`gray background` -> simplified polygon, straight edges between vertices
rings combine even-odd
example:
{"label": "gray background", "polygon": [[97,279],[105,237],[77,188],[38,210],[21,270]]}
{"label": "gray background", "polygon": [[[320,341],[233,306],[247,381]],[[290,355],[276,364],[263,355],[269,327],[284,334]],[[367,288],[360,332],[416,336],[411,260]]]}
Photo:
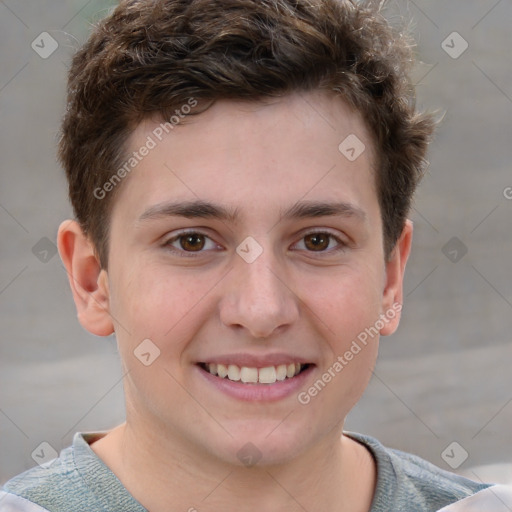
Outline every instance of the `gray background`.
{"label": "gray background", "polygon": [[[415,240],[405,285],[406,299],[402,324],[396,336],[382,339],[380,360],[368,390],[347,421],[347,428],[376,436],[385,444],[421,455],[444,468],[458,465],[467,451],[469,457],[457,470],[468,473],[476,465],[512,462],[512,345],[509,334],[512,321],[512,239],[510,231],[512,208],[512,175],[509,162],[512,156],[511,124],[512,114],[512,2],[508,0],[394,1],[394,10],[411,19],[421,61],[414,70],[419,106],[444,111],[445,116],[431,149],[429,173],[420,188],[412,215],[415,225]],[[36,464],[30,454],[45,440],[57,451],[69,444],[74,431],[107,429],[122,421],[124,412],[120,369],[114,338],[96,338],[83,331],[77,321],[67,278],[53,245],[58,223],[72,214],[67,203],[65,180],[55,158],[55,141],[64,105],[66,68],[73,50],[86,38],[90,22],[100,18],[110,4],[103,0],[0,0],[0,227],[1,231],[0,306],[0,481]],[[30,45],[45,30],[60,44],[54,54],[43,60]],[[469,43],[468,49],[455,60],[443,49],[442,42],[455,30]],[[453,53],[462,47],[453,36],[446,41]],[[440,455],[453,440],[458,442],[448,458]],[[484,473],[478,468],[471,475],[477,479]]]}

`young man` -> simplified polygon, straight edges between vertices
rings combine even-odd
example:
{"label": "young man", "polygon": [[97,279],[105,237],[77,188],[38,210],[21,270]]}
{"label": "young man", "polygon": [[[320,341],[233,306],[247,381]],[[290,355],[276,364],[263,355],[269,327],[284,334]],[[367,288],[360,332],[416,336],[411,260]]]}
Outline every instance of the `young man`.
{"label": "young man", "polygon": [[421,174],[433,123],[429,116],[417,113],[407,76],[412,50],[403,34],[393,31],[376,8],[347,0],[125,0],[99,25],[75,57],[70,72],[68,110],[64,120],[60,148],[77,220],[62,223],[58,236],[59,251],[67,269],[81,325],[96,336],[116,335],[124,370],[127,422],[106,433],[76,434],[74,441],[53,463],[26,472],[5,484],[0,510],[99,511],[324,511],[328,512],[435,511],[488,487],[446,472],[414,456],[385,448],[376,439],[343,431],[345,417],[364,392],[374,366],[380,335],[389,335],[397,329],[403,300],[402,283],[412,237],[412,224],[407,218],[411,198]]}

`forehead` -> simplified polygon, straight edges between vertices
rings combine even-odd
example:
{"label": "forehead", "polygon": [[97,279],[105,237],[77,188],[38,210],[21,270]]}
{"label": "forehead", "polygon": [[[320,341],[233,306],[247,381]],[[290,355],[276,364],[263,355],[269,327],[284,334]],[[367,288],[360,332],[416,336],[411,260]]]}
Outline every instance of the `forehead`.
{"label": "forehead", "polygon": [[274,99],[255,102],[219,100],[201,114],[176,117],[171,125],[159,119],[145,119],[129,138],[128,158],[138,152],[137,164],[126,178],[116,202],[130,206],[130,211],[139,215],[149,208],[170,200],[201,200],[226,204],[242,219],[246,209],[259,207],[262,213],[268,212],[273,203],[280,212],[300,199],[342,201],[362,210],[362,203],[376,203],[373,144],[361,116],[338,97],[317,91],[312,93],[297,93]]}

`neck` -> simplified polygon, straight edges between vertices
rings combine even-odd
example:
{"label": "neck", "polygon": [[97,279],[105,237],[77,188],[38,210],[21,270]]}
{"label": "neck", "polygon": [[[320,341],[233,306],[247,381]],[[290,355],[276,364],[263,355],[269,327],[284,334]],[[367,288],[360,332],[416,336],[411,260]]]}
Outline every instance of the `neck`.
{"label": "neck", "polygon": [[376,481],[375,465],[371,455],[364,446],[334,431],[334,438],[325,439],[312,449],[287,463],[275,465],[245,467],[231,465],[205,454],[195,454],[180,440],[150,436],[124,423],[90,446],[115,474],[135,499],[151,512],[188,511],[218,511],[233,512],[241,510],[251,512],[260,510],[285,511],[322,510],[326,512],[369,512]]}

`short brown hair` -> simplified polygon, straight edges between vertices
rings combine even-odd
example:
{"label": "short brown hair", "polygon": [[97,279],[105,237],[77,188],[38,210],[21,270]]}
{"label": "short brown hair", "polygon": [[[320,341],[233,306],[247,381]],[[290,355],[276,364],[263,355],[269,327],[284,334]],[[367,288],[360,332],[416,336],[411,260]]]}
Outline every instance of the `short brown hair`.
{"label": "short brown hair", "polygon": [[103,267],[107,267],[110,211],[119,186],[101,200],[93,192],[103,185],[126,158],[126,143],[130,134],[145,117],[157,115],[169,120],[175,109],[194,99],[211,103],[220,99],[256,100],[299,91],[324,90],[338,94],[362,115],[373,138],[378,159],[376,183],[382,219],[385,255],[389,255],[402,231],[414,191],[425,167],[425,154],[434,126],[431,114],[419,114],[415,108],[414,89],[408,77],[413,58],[412,45],[404,33],[392,28],[381,13],[382,2],[347,0],[122,0],[112,13],[97,25],[85,45],[75,54],[69,73],[67,111],[63,120],[59,156],[67,175],[71,202],[82,229],[93,242]]}

